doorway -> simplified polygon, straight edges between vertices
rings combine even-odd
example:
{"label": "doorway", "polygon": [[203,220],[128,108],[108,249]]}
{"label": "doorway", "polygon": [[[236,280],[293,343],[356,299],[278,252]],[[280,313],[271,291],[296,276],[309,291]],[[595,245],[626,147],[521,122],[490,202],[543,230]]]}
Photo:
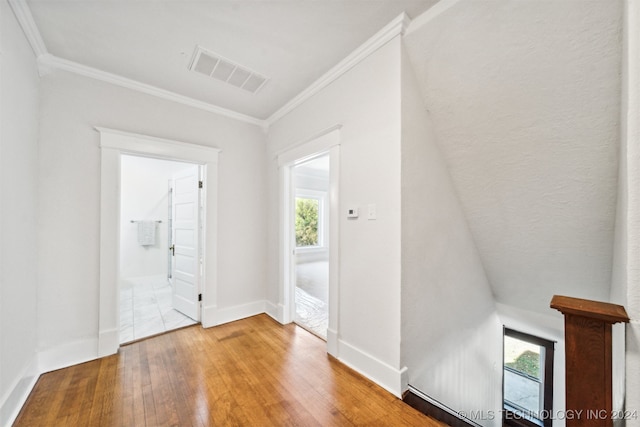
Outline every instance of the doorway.
{"label": "doorway", "polygon": [[120,259],[119,255],[120,235],[120,162],[122,153],[160,159],[182,161],[199,165],[202,175],[202,214],[199,270],[202,301],[200,301],[200,321],[203,327],[209,327],[217,324],[217,213],[218,187],[218,163],[220,150],[216,148],[105,128],[95,127],[100,134],[101,165],[100,170],[100,260],[98,358],[117,353],[120,343],[120,298]]}
{"label": "doorway", "polygon": [[330,162],[329,153],[325,153],[313,158],[297,164],[292,168],[292,184],[294,196],[294,217],[292,234],[296,237],[292,263],[294,270],[292,283],[294,288],[295,323],[325,340],[327,336],[328,323],[329,269],[329,218]]}
{"label": "doorway", "polygon": [[[328,276],[328,284],[326,308],[328,312],[327,326],[320,326],[324,329],[328,353],[337,357],[339,344],[339,216],[340,125],[336,125],[303,142],[296,144],[284,151],[277,154],[280,188],[280,300],[275,315],[281,323],[296,322],[296,303],[297,275],[305,270],[297,267],[297,256],[301,251],[296,245],[295,227],[296,209],[296,178],[297,166],[302,170],[305,163],[311,167],[311,161],[324,157],[321,162],[329,162],[328,172],[329,178],[328,190],[322,197],[325,201],[323,208],[326,218],[324,229],[320,231],[320,237],[326,239],[325,257],[328,257],[328,269],[324,274]],[[298,195],[302,198],[313,199],[313,191]],[[318,228],[323,229],[322,222]]]}
{"label": "doorway", "polygon": [[201,172],[197,164],[122,154],[120,161],[121,182],[120,201],[120,343],[125,343],[197,323],[200,319],[198,310],[199,280],[198,270],[200,203],[198,188]]}

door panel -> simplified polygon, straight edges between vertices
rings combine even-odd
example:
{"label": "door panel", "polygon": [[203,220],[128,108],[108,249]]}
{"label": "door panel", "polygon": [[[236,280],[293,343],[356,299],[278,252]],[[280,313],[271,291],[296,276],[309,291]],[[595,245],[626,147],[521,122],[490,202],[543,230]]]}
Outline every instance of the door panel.
{"label": "door panel", "polygon": [[199,179],[198,168],[194,168],[174,176],[173,211],[173,232],[174,258],[172,275],[173,279],[173,308],[195,320],[199,320],[200,312],[200,304],[198,299],[200,279],[198,234],[199,226],[199,208],[200,202],[199,198],[200,192],[198,188]]}

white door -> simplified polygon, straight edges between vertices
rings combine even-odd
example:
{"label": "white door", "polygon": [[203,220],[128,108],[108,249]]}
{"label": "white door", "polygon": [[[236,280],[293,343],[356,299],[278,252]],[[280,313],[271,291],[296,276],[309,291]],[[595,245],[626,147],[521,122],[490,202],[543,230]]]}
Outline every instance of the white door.
{"label": "white door", "polygon": [[195,320],[199,321],[200,317],[199,289],[200,279],[199,223],[199,213],[200,199],[198,166],[194,166],[193,168],[181,173],[174,175],[173,189],[173,245],[172,250],[174,259],[172,264],[173,306],[176,310]]}

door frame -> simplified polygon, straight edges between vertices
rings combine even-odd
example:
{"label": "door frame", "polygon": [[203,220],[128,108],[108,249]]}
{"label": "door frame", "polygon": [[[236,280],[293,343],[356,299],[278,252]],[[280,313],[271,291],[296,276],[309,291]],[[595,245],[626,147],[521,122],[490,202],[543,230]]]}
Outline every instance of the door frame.
{"label": "door frame", "polygon": [[293,226],[295,219],[294,204],[295,190],[292,177],[294,166],[329,152],[330,164],[329,206],[329,317],[327,333],[327,352],[338,358],[339,318],[339,206],[340,124],[321,132],[315,136],[277,154],[277,158],[279,170],[280,242],[280,292],[278,312],[278,317],[282,324],[292,323],[295,306],[295,267],[293,261],[293,252],[295,248],[295,239],[293,231]]}
{"label": "door frame", "polygon": [[200,288],[203,296],[201,308],[201,322],[204,328],[215,325],[217,292],[217,197],[218,156],[221,150],[217,148],[175,141],[100,127],[95,127],[100,134],[101,163],[100,230],[100,252],[98,358],[117,353],[119,346],[119,296],[120,272],[119,259],[120,237],[120,156],[125,154],[198,164],[202,170],[204,187],[203,202],[204,216],[202,226],[202,267]]}

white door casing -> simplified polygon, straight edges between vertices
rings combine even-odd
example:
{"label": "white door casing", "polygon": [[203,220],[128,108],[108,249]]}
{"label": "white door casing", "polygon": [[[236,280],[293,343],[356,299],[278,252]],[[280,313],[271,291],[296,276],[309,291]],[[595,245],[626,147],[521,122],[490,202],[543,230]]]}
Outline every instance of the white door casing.
{"label": "white door casing", "polygon": [[200,277],[199,224],[199,209],[200,203],[199,174],[196,166],[173,176],[173,200],[172,204],[173,216],[172,238],[173,246],[172,280],[173,288],[173,308],[196,321],[200,321],[200,313],[198,300]]}
{"label": "white door casing", "polygon": [[218,157],[221,150],[217,148],[169,140],[110,129],[95,127],[100,134],[101,163],[100,230],[99,323],[97,356],[101,357],[117,353],[119,346],[119,295],[120,199],[120,155],[127,154],[186,162],[201,165],[204,187],[202,196],[203,212],[202,232],[203,240],[200,246],[202,260],[201,281],[202,304],[200,317],[203,328],[217,325],[217,195]]}
{"label": "white door casing", "polygon": [[339,318],[339,223],[340,216],[339,199],[340,132],[341,126],[338,125],[323,131],[317,135],[276,154],[279,168],[280,188],[280,296],[277,315],[279,322],[286,323],[293,321],[295,285],[293,259],[292,255],[295,249],[295,239],[293,235],[291,225],[295,219],[293,203],[293,189],[292,168],[297,164],[314,157],[321,153],[329,152],[330,162],[329,217],[329,238],[330,242],[329,259],[329,319],[327,333],[327,352],[338,358]]}

